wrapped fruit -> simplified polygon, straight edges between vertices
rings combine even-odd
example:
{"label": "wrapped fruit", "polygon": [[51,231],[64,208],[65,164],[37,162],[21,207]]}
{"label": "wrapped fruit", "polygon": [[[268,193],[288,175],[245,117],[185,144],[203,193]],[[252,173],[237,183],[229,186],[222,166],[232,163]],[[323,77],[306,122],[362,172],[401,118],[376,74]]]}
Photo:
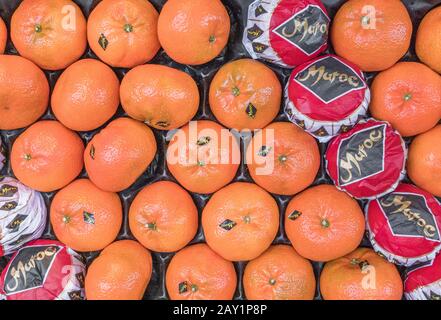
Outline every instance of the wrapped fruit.
{"label": "wrapped fruit", "polygon": [[0,139],[0,171],[2,170],[6,162],[6,148],[3,142],[1,136]]}
{"label": "wrapped fruit", "polygon": [[345,133],[341,134],[332,140],[328,146],[325,156],[326,164],[326,170],[336,186],[354,197],[360,199],[371,199],[379,197],[393,191],[405,175],[405,165],[407,150],[401,136],[386,122],[370,119],[360,121],[354,128]]}
{"label": "wrapped fruit", "polygon": [[320,0],[257,0],[249,5],[247,20],[242,42],[250,55],[255,59],[262,59],[287,68],[294,67],[307,61],[317,56],[327,49],[328,33],[329,29],[330,19],[326,10]]}
{"label": "wrapped fruit", "polygon": [[15,253],[1,274],[0,283],[0,295],[2,295],[8,300],[80,300],[84,299],[84,289],[85,265],[81,256],[58,241],[41,239],[33,241]]}
{"label": "wrapped fruit", "polygon": [[292,73],[285,90],[285,112],[291,121],[307,131],[322,142],[326,142],[336,135],[347,131],[351,128],[361,119],[365,117],[370,100],[370,91],[362,71],[355,65],[335,55],[325,55],[298,66]]}
{"label": "wrapped fruit", "polygon": [[366,213],[367,229],[369,234],[369,238],[375,250],[386,257],[389,261],[399,264],[409,266],[419,262],[424,262],[432,260],[441,249],[441,239],[439,227],[441,224],[441,206],[435,197],[413,185],[401,183],[393,192],[374,200],[369,201],[365,209]]}
{"label": "wrapped fruit", "polygon": [[435,259],[421,264],[415,265],[407,269],[405,274],[404,289],[405,290],[404,294],[407,300],[441,300],[441,255],[437,255]]}
{"label": "wrapped fruit", "polygon": [[0,256],[12,254],[26,243],[32,240],[38,239],[42,234],[46,226],[47,212],[45,204],[42,195],[38,192],[24,185],[15,179],[10,177],[3,177],[0,181]]}

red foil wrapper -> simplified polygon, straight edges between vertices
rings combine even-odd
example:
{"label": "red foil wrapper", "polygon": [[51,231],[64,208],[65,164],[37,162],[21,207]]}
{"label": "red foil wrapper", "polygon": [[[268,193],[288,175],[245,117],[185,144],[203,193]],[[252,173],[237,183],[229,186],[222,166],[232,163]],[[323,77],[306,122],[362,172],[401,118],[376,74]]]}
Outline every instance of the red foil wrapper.
{"label": "red foil wrapper", "polygon": [[370,91],[363,73],[357,66],[342,58],[334,55],[324,55],[299,66],[293,71],[285,89],[285,112],[291,121],[307,131],[322,142],[326,142],[336,135],[349,131],[355,124],[366,116],[370,99]]}
{"label": "red foil wrapper", "polygon": [[390,261],[397,264],[408,266],[421,262],[431,261],[441,249],[441,237],[440,233],[441,221],[441,206],[434,196],[427,192],[413,185],[401,183],[394,191],[384,196],[369,202],[365,209],[368,235],[374,249],[379,253],[383,255]]}
{"label": "red foil wrapper", "polygon": [[81,256],[60,242],[52,240],[37,240],[31,242],[27,245],[15,253],[2,272],[0,280],[0,295],[9,300],[79,300],[84,299],[84,289],[85,265]]}
{"label": "red foil wrapper", "polygon": [[407,300],[441,300],[441,255],[437,255],[435,259],[422,264],[415,265],[407,269],[404,284],[404,294]]}
{"label": "red foil wrapper", "polygon": [[327,172],[333,181],[337,188],[346,192],[357,199],[373,199],[384,195],[393,191],[405,175],[405,164],[407,152],[403,138],[386,122],[369,119],[360,121],[353,129],[334,138],[329,144],[325,155],[326,167]]}
{"label": "red foil wrapper", "polygon": [[260,59],[268,61],[283,67],[292,68],[305,62],[317,56],[327,49],[327,45],[330,19],[326,10],[320,0],[257,0],[250,4],[248,10],[247,21],[242,41],[249,54],[255,59]]}

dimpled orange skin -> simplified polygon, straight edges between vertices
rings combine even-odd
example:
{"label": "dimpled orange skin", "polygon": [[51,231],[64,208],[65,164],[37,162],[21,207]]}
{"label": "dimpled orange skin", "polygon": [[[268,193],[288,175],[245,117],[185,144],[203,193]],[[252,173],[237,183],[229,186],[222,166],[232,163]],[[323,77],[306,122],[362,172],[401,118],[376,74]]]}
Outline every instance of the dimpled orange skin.
{"label": "dimpled orange skin", "polygon": [[[224,259],[213,251],[205,244],[197,244],[187,247],[178,252],[171,260],[166,273],[166,287],[170,300],[232,300],[237,284],[237,278],[233,263]],[[180,283],[182,287],[185,283],[186,287],[186,292],[179,293]]]}
{"label": "dimpled orange skin", "polygon": [[200,100],[198,88],[191,76],[184,72],[166,66],[150,64],[136,67],[128,72],[122,81],[120,90],[121,92],[121,102],[124,109],[130,117],[142,121],[155,128],[161,130],[170,130],[178,128],[189,122],[197,112]]}
{"label": "dimpled orange skin", "polygon": [[57,190],[65,186],[75,179],[80,173],[83,167],[83,156],[84,146],[80,137],[74,132],[68,129],[57,121],[49,120],[37,122],[28,128],[18,136],[13,145],[10,158],[11,162],[11,166],[15,176],[24,184],[38,191],[45,192],[49,192]]}
{"label": "dimpled orange skin", "polygon": [[38,120],[44,113],[48,107],[49,97],[49,85],[44,73],[35,64],[28,60],[19,56],[11,55],[0,55],[0,130],[11,130],[26,127]]}
{"label": "dimpled orange skin", "polygon": [[426,132],[417,136],[410,145],[407,162],[407,172],[411,180],[419,187],[438,197],[441,197],[441,186],[440,182],[441,178],[441,147],[439,143],[441,136],[441,125],[438,125]]}
{"label": "dimpled orange skin", "polygon": [[373,117],[380,120],[387,120],[402,136],[413,136],[429,130],[437,124],[441,117],[441,77],[425,65],[415,62],[400,62],[391,68],[378,74],[374,79],[371,87],[372,97],[371,103],[369,108]]}
{"label": "dimpled orange skin", "polygon": [[331,30],[331,38],[334,49],[338,55],[351,61],[359,66],[362,70],[367,72],[384,70],[389,68],[405,55],[409,48],[412,34],[412,21],[406,8],[400,0],[349,0],[342,5],[334,17]]}
{"label": "dimpled orange skin", "polygon": [[[364,215],[358,203],[348,195],[331,185],[319,185],[310,188],[295,196],[288,204],[285,215],[285,231],[295,250],[302,256],[308,259],[316,261],[327,261],[335,259],[347,254],[357,248],[363,238],[365,227]],[[299,212],[300,216],[293,220],[288,218],[295,210]]]}
{"label": "dimpled orange skin", "polygon": [[196,234],[198,227],[198,210],[191,197],[184,189],[175,183],[167,181],[160,181],[145,187],[137,194],[130,207],[129,214],[129,223],[130,229],[136,239],[148,249],[158,252],[172,252],[180,250],[192,240]]}
{"label": "dimpled orange skin", "polygon": [[[232,181],[235,176],[240,164],[240,148],[237,141],[231,133],[220,125],[215,122],[206,120],[201,120],[193,122],[181,128],[173,137],[167,149],[167,166],[170,172],[183,187],[192,192],[204,194],[213,193]],[[205,139],[210,139],[207,143],[202,145],[198,145],[198,141],[202,141]],[[194,124],[197,129],[191,129]]]}
{"label": "dimpled orange skin", "polygon": [[320,288],[322,296],[325,300],[401,300],[403,293],[403,284],[399,273],[395,265],[389,262],[377,254],[370,248],[359,248],[347,255],[338,259],[326,263],[320,275]]}
{"label": "dimpled orange skin", "polygon": [[157,35],[157,29],[158,13],[151,3],[146,0],[102,0],[94,9],[89,16],[87,26],[87,35],[89,45],[95,54],[103,61],[111,66],[116,67],[131,68],[135,66],[143,64],[151,60],[159,50],[160,46]]}
{"label": "dimpled orange skin", "polygon": [[14,45],[20,55],[31,60],[42,68],[48,70],[57,70],[64,69],[72,63],[79,59],[84,52],[87,44],[86,33],[86,20],[81,10],[73,1],[67,0],[24,0],[16,10],[13,15],[11,21],[11,38]]}
{"label": "dimpled orange skin", "polygon": [[160,14],[158,22],[158,34],[160,43],[167,54],[178,63],[192,65],[200,65],[210,61],[220,54],[225,47],[228,41],[230,30],[230,19],[227,11],[220,0],[168,0],[163,7]]}
{"label": "dimpled orange skin", "polygon": [[57,81],[51,99],[52,110],[59,121],[72,130],[81,131],[86,131],[93,130],[101,126],[115,114],[119,104],[119,81],[112,69],[100,61],[92,59],[85,59],[74,63],[63,72]]}
{"label": "dimpled orange skin", "polygon": [[[272,193],[284,195],[292,195],[301,191],[311,184],[314,180],[320,167],[320,153],[316,140],[304,131],[292,123],[286,122],[275,122],[255,134],[247,149],[247,165],[251,176],[256,183],[263,188]],[[261,152],[270,149],[267,154]]]}
{"label": "dimpled orange skin", "polygon": [[137,242],[132,240],[121,240],[113,243],[106,247],[92,263],[88,269],[85,280],[85,291],[87,300],[141,300],[144,294],[151,277],[152,271],[152,260],[150,252]]}
{"label": "dimpled orange skin", "polygon": [[299,255],[291,246],[285,245],[274,245],[258,257],[247,264],[244,271],[243,282],[245,295],[248,300],[311,300],[314,298],[316,283],[313,269],[310,262]]}
{"label": "dimpled orange skin", "polygon": [[7,41],[7,29],[3,19],[0,18],[0,54],[3,54],[5,50]]}
{"label": "dimpled orange skin", "polygon": [[[224,258],[231,261],[246,261],[254,259],[262,253],[270,246],[276,235],[279,227],[279,210],[276,201],[264,190],[258,186],[251,183],[237,182],[231,184],[215,193],[210,199],[203,210],[202,217],[202,224],[207,244],[216,252]],[[220,226],[227,220],[237,223],[229,230]]]}
{"label": "dimpled orange skin", "polygon": [[139,176],[146,170],[154,158],[157,150],[156,140],[153,133],[149,127],[138,121],[123,117],[112,121],[107,126],[94,136],[87,146],[84,152],[84,159],[86,170],[91,181],[101,189],[107,191],[119,192],[127,188],[134,183]]}
{"label": "dimpled orange skin", "polygon": [[211,110],[219,122],[228,127],[240,130],[249,129],[257,129],[262,128],[269,124],[276,116],[280,109],[282,90],[281,84],[276,75],[271,69],[260,62],[250,59],[241,59],[226,64],[220,68],[211,82],[209,94],[209,101]]}
{"label": "dimpled orange skin", "polygon": [[418,57],[421,61],[439,73],[441,73],[441,25],[441,7],[436,7],[428,13],[426,15],[421,22],[418,28],[415,45],[415,49]]}
{"label": "dimpled orange skin", "polygon": [[59,191],[52,200],[50,210],[50,220],[55,234],[58,239],[69,247],[76,251],[82,252],[97,251],[104,248],[115,240],[121,227],[122,221],[122,206],[119,197],[116,193],[106,192],[99,189],[88,179],[80,179],[73,182]]}

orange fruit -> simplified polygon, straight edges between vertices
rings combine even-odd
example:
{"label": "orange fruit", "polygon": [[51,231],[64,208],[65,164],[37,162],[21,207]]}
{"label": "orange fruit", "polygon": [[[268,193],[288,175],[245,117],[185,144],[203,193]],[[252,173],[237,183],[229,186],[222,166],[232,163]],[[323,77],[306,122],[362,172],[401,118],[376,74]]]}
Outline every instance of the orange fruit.
{"label": "orange fruit", "polygon": [[141,300],[144,294],[151,277],[152,271],[152,260],[150,252],[137,242],[130,240],[121,240],[113,243],[106,247],[91,264],[88,269],[85,280],[85,292],[87,300]]}
{"label": "orange fruit", "polygon": [[357,248],[363,237],[365,229],[364,215],[358,203],[348,195],[331,185],[319,185],[310,188],[295,196],[289,203],[286,209],[285,218],[285,231],[294,248],[299,254],[308,259],[316,261],[327,261],[335,259],[347,254]]}
{"label": "orange fruit", "polygon": [[49,85],[44,73],[35,64],[28,60],[19,56],[11,55],[0,55],[0,130],[11,130],[26,127],[38,120],[43,115],[47,108],[49,100]]}
{"label": "orange fruit", "polygon": [[65,68],[80,58],[84,52],[87,44],[86,33],[86,20],[81,10],[73,1],[67,0],[24,0],[14,12],[11,19],[11,38],[14,45],[20,55],[32,61],[42,68],[49,70],[57,70]]}
{"label": "orange fruit", "polygon": [[410,145],[407,162],[407,172],[411,180],[419,187],[438,197],[441,197],[441,185],[439,182],[441,179],[441,146],[439,142],[441,138],[441,125],[438,125],[426,132],[415,137]]}
{"label": "orange fruit", "polygon": [[437,7],[427,13],[419,25],[416,37],[415,48],[418,58],[424,63],[439,73],[441,73],[441,25],[441,7]]}
{"label": "orange fruit", "polygon": [[220,54],[225,47],[228,41],[230,29],[230,19],[227,11],[220,0],[168,0],[164,5],[161,11],[158,22],[158,32],[159,40],[164,50],[172,59],[181,64],[200,65],[210,61]]}
{"label": "orange fruit", "polygon": [[64,187],[76,178],[80,173],[83,167],[83,156],[84,146],[80,137],[74,132],[68,129],[58,122],[51,120],[46,120],[37,122],[28,128],[16,138],[13,144],[10,157],[11,165],[14,175],[24,184],[36,190],[43,192],[49,192],[57,190]]}
{"label": "orange fruit", "polygon": [[412,136],[426,131],[435,126],[441,117],[441,77],[425,65],[415,62],[400,62],[391,68],[380,73],[375,77],[371,87],[372,93],[372,100],[369,108],[372,116],[380,120],[387,120],[402,136]]}
{"label": "orange fruit", "polygon": [[233,263],[229,262],[218,255],[205,244],[196,244],[185,248],[178,252],[171,260],[167,268],[166,277],[166,286],[170,299],[175,300],[232,300],[237,284],[237,278]]}
{"label": "orange fruit", "polygon": [[86,131],[93,130],[101,126],[115,114],[119,104],[119,81],[113,70],[103,63],[97,60],[91,59],[85,59],[74,63],[63,72],[57,81],[52,94],[51,101],[52,110],[59,121],[72,130],[81,131]]}
{"label": "orange fruit", "polygon": [[84,158],[86,170],[91,181],[101,189],[107,191],[119,192],[127,188],[135,182],[147,168],[154,158],[157,150],[156,140],[154,135],[150,128],[144,124],[128,118],[118,118],[110,123],[92,138],[88,144],[84,152]]}
{"label": "orange fruit", "polygon": [[88,18],[87,29],[87,36],[89,45],[95,54],[104,62],[114,67],[132,68],[132,67],[143,64],[151,60],[156,54],[160,48],[157,33],[158,12],[148,0],[101,0],[93,10]]}
{"label": "orange fruit", "polygon": [[230,128],[234,128],[238,130],[263,128],[271,122],[277,115],[280,109],[282,90],[281,85],[275,73],[271,69],[260,62],[249,59],[242,59],[228,63],[221,67],[212,80],[209,93],[209,101],[212,112],[219,122]]}
{"label": "orange fruit", "polygon": [[258,257],[247,264],[244,271],[243,282],[246,298],[250,300],[313,300],[316,286],[314,272],[310,262],[299,255],[291,246],[283,245],[274,245]]}
{"label": "orange fruit", "polygon": [[121,102],[124,109],[130,117],[142,121],[155,128],[161,130],[170,130],[178,128],[189,122],[194,116],[198,110],[200,98],[198,88],[195,81],[186,73],[166,66],[150,64],[136,67],[128,72],[123,79],[121,85]]}
{"label": "orange fruit", "polygon": [[121,227],[122,221],[122,206],[118,194],[99,190],[89,179],[80,179],[73,182],[59,191],[52,200],[50,210],[50,219],[53,230],[57,238],[66,245],[74,250],[82,252],[101,250],[115,240]]}
{"label": "orange fruit", "polygon": [[129,214],[129,222],[130,230],[138,241],[148,249],[159,252],[172,252],[180,250],[192,240],[196,234],[198,227],[198,210],[191,197],[184,189],[175,183],[167,181],[160,181],[145,187],[136,195],[130,207]]}
{"label": "orange fruit", "polygon": [[274,122],[255,134],[247,148],[247,165],[251,176],[256,183],[263,188],[272,193],[284,195],[290,195],[295,194],[301,191],[311,184],[314,180],[320,167],[320,153],[316,140],[311,136],[294,124],[287,122]]}
{"label": "orange fruit", "polygon": [[410,45],[412,33],[412,21],[406,8],[400,0],[349,0],[342,5],[334,17],[331,29],[331,39],[334,49],[338,55],[356,64],[364,71],[379,71],[387,69],[393,66],[397,61],[403,57],[408,50]]}
{"label": "orange fruit", "polygon": [[366,248],[359,248],[345,256],[326,263],[320,275],[320,288],[322,296],[326,300],[401,300],[403,293],[403,284],[398,271],[394,265],[378,255],[372,249]]}
{"label": "orange fruit", "polygon": [[279,210],[276,201],[264,190],[255,184],[242,182],[237,182],[231,184],[216,192],[210,199],[203,210],[202,217],[202,224],[207,244],[216,252],[224,258],[231,261],[242,261],[251,260],[257,257],[261,254],[269,247],[276,236],[279,226]]}
{"label": "orange fruit", "polygon": [[167,150],[167,165],[170,172],[183,187],[192,192],[204,194],[212,193],[218,190],[230,182],[234,178],[240,163],[240,148],[238,143],[234,136],[226,129],[215,122],[206,120],[192,122],[178,130],[172,138]]}
{"label": "orange fruit", "polygon": [[0,18],[0,54],[3,54],[5,50],[7,41],[8,34],[6,26],[3,20],[3,19]]}

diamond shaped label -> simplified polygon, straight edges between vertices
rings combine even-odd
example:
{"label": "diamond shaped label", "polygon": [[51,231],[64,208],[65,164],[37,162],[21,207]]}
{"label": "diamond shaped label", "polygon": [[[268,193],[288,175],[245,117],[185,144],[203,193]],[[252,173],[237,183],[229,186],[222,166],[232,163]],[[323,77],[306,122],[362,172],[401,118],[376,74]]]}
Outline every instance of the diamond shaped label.
{"label": "diamond shaped label", "polygon": [[354,70],[349,66],[333,56],[327,56],[313,62],[295,75],[294,80],[304,88],[310,92],[319,99],[325,103],[330,103],[350,92],[362,89],[366,87],[366,84],[363,78]]}
{"label": "diamond shaped label", "polygon": [[296,47],[309,56],[317,52],[327,40],[329,24],[330,20],[320,7],[315,5],[309,5],[295,14],[272,31],[280,37]]}
{"label": "diamond shaped label", "polygon": [[343,186],[355,183],[359,181],[370,177],[384,171],[385,141],[385,137],[386,123],[378,126],[368,128],[364,130],[357,132],[341,141],[338,150],[338,175],[339,185]]}
{"label": "diamond shaped label", "polygon": [[391,233],[395,235],[411,237],[420,237],[434,241],[440,241],[440,234],[439,229],[433,214],[426,201],[424,196],[417,194],[405,192],[394,192],[379,199],[378,202],[387,219]]}

